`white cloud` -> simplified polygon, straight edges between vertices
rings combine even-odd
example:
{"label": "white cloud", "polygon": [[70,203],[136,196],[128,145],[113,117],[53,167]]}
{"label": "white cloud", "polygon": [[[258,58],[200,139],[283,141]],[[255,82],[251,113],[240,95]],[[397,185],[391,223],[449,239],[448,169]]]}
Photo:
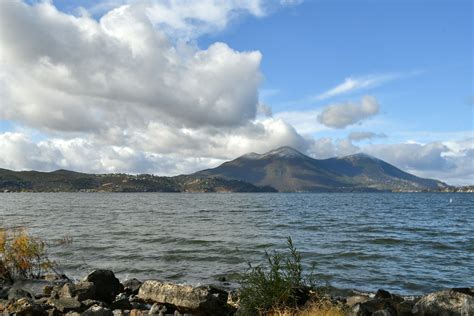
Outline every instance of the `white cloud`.
{"label": "white cloud", "polygon": [[201,50],[191,45],[182,44],[174,46],[161,31],[154,28],[140,7],[122,6],[107,13],[98,22],[88,17],[75,17],[59,12],[50,2],[31,6],[15,1],[1,1],[0,6],[0,20],[2,105],[0,118],[18,121],[37,128],[61,131],[90,131],[116,126],[127,127],[144,125],[155,120],[174,121],[176,125],[192,126],[238,126],[255,118],[258,102],[258,88],[262,77],[259,69],[261,57],[260,52],[237,52],[223,43],[215,43],[205,50]]}
{"label": "white cloud", "polygon": [[317,119],[320,123],[333,128],[344,128],[350,125],[356,124],[365,119],[375,115],[379,112],[380,107],[376,99],[371,96],[364,96],[359,104],[349,102],[330,105],[324,108],[322,112],[317,117]]}
{"label": "white cloud", "polygon": [[404,170],[415,174],[419,176],[440,179],[451,184],[474,184],[474,138],[455,141],[441,141],[424,144],[412,143],[371,145],[363,149],[366,152],[389,162]]}
{"label": "white cloud", "polygon": [[129,0],[103,0],[86,9],[94,14],[99,15],[118,7],[128,4],[135,6],[140,6],[153,25],[175,39],[186,40],[191,40],[208,33],[215,33],[224,29],[235,20],[243,16],[251,16],[259,18],[264,16],[281,7],[293,6],[301,4],[303,0],[283,0],[279,1],[269,0],[201,0],[197,1],[193,0],[143,0],[139,1]]}
{"label": "white cloud", "polygon": [[35,142],[28,134],[7,132],[0,135],[0,152],[9,154],[0,156],[0,167],[16,170],[32,169],[49,171],[62,168],[85,172],[101,173],[106,172],[154,173],[162,175],[173,175],[193,172],[204,168],[213,167],[220,163],[252,151],[265,152],[286,145],[305,151],[307,143],[291,126],[279,119],[269,118],[253,122],[236,129],[195,129],[177,128],[154,122],[144,129],[126,131],[110,130],[108,134],[69,138],[53,138]]}
{"label": "white cloud", "polygon": [[314,97],[314,99],[318,100],[322,100],[330,98],[338,95],[360,90],[376,87],[386,82],[394,80],[401,76],[398,74],[374,74],[365,76],[357,77],[349,77],[345,79],[342,83]]}
{"label": "white cloud", "polygon": [[469,184],[474,185],[474,138],[452,141],[441,141],[424,144],[409,142],[405,143],[383,144],[370,144],[363,146],[355,146],[350,139],[334,139],[326,137],[324,138],[313,139],[308,141],[308,154],[317,159],[324,159],[337,156],[344,156],[360,152],[366,153],[390,163],[404,171],[411,173],[420,177],[438,179],[452,185],[464,185]]}
{"label": "white cloud", "polygon": [[354,77],[348,77],[340,84],[314,97],[315,100],[321,100],[333,97],[338,95],[345,94],[350,92],[362,90],[370,88],[376,87],[386,82],[394,80],[402,76],[399,74],[371,74],[366,76]]}
{"label": "white cloud", "polygon": [[241,14],[249,14],[258,17],[265,15],[264,6],[263,1],[255,0],[206,0],[194,1],[190,0],[180,1],[173,0],[169,1],[156,1],[148,1],[146,13],[152,23],[162,29],[167,33],[174,37],[185,38],[194,38],[205,33],[215,32],[223,29],[237,16]]}

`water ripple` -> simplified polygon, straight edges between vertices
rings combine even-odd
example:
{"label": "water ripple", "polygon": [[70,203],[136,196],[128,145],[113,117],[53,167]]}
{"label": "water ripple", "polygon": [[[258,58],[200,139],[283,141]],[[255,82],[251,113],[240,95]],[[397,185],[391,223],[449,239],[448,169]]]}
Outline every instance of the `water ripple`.
{"label": "water ripple", "polygon": [[153,278],[200,284],[215,281],[216,276],[227,275],[235,276],[247,269],[247,262],[258,264],[263,262],[265,251],[283,250],[287,236],[291,236],[303,257],[303,265],[308,269],[315,264],[315,274],[323,281],[330,281],[333,286],[366,290],[386,289],[404,294],[416,294],[441,288],[474,285],[474,194],[372,194],[178,194],[78,194],[74,193],[34,194],[0,194],[0,218],[2,227],[28,227],[32,233],[52,242],[67,235],[74,240],[69,247],[51,248],[52,255],[72,278],[80,278],[89,270],[95,268],[111,268],[121,277]]}

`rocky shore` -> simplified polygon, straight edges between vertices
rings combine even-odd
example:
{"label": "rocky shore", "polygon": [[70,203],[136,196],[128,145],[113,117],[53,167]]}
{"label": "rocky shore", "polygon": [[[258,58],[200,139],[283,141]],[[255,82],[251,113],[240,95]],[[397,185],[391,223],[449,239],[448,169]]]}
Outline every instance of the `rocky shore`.
{"label": "rocky shore", "polygon": [[[188,285],[182,285],[153,280],[140,281],[136,279],[131,279],[120,282],[111,270],[94,270],[80,281],[74,282],[63,276],[49,276],[36,280],[20,280],[10,284],[0,284],[0,313],[7,315],[81,315],[89,316],[132,315],[239,315],[238,291],[229,291],[219,286],[213,285],[195,287]],[[454,288],[418,296],[400,296],[380,289],[375,293],[362,293],[350,290],[344,296],[332,294],[312,294],[312,299],[324,300],[338,306],[342,306],[347,315],[360,316],[372,315],[377,316],[405,316],[456,315],[465,316],[474,315],[474,288]]]}

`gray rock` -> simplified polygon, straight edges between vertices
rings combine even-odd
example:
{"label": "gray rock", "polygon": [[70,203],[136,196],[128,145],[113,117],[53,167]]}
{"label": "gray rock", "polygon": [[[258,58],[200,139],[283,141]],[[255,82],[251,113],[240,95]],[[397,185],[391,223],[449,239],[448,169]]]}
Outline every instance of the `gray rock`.
{"label": "gray rock", "polygon": [[210,286],[194,287],[187,285],[179,285],[163,282],[156,280],[148,280],[143,283],[139,290],[138,297],[144,300],[162,304],[169,304],[175,306],[179,312],[186,313],[191,313],[199,315],[227,315],[230,311],[227,302],[228,293],[215,287]]}
{"label": "gray rock", "polygon": [[378,311],[380,311],[390,307],[389,301],[388,303],[387,300],[377,299],[373,299],[364,302],[358,303],[352,306],[351,312],[350,315],[355,316],[369,316]]}
{"label": "gray rock", "polygon": [[132,308],[132,306],[128,298],[129,297],[120,297],[120,294],[115,301],[109,306],[113,309],[115,309],[128,310]]}
{"label": "gray rock", "polygon": [[76,311],[80,309],[82,305],[81,304],[77,299],[73,298],[62,297],[64,298],[54,299],[49,299],[48,302],[49,305],[55,308],[59,311],[63,313],[66,313],[70,311]]}
{"label": "gray rock", "polygon": [[470,289],[454,289],[450,290],[447,290],[431,293],[424,296],[416,303],[412,310],[413,314],[417,316],[458,316],[474,315],[474,292]]}
{"label": "gray rock", "polygon": [[5,287],[0,287],[0,299],[8,299],[8,295],[11,287],[7,286],[3,286]]}
{"label": "gray rock", "polygon": [[123,286],[115,276],[113,272],[109,270],[95,270],[85,277],[83,281],[88,282],[92,282],[95,286],[95,299],[103,301],[109,304],[112,303],[117,294],[123,291]]}
{"label": "gray rock", "polygon": [[131,279],[129,279],[123,282],[124,289],[125,293],[129,294],[134,294],[134,295],[138,294],[139,289],[142,284],[143,283],[135,278]]}
{"label": "gray rock", "polygon": [[79,301],[96,298],[96,288],[93,282],[78,282],[77,284],[69,283],[64,284],[59,293],[59,297],[64,297],[75,298]]}
{"label": "gray rock", "polygon": [[98,305],[94,305],[81,314],[81,316],[112,316],[115,314],[109,309]]}
{"label": "gray rock", "polygon": [[384,299],[389,299],[393,296],[388,291],[381,289],[379,289],[375,294],[375,298]]}
{"label": "gray rock", "polygon": [[346,304],[351,307],[358,303],[362,303],[366,302],[370,299],[368,296],[362,295],[353,295],[355,296],[351,296],[346,299]]}
{"label": "gray rock", "polygon": [[398,316],[411,316],[413,315],[412,310],[417,301],[417,299],[409,299],[405,298],[405,300],[395,305],[395,308]]}

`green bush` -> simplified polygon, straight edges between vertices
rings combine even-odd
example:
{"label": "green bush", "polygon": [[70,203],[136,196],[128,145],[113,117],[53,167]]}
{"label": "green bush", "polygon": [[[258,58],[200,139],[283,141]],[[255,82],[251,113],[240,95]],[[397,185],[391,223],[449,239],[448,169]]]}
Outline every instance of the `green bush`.
{"label": "green bush", "polygon": [[288,307],[295,307],[305,302],[308,297],[309,289],[313,283],[311,275],[303,275],[303,271],[301,261],[301,256],[293,244],[291,237],[287,237],[287,252],[282,253],[276,251],[270,254],[265,251],[266,265],[252,266],[249,262],[249,269],[243,276],[241,280],[240,309],[240,315],[252,315],[263,314],[272,309]]}

